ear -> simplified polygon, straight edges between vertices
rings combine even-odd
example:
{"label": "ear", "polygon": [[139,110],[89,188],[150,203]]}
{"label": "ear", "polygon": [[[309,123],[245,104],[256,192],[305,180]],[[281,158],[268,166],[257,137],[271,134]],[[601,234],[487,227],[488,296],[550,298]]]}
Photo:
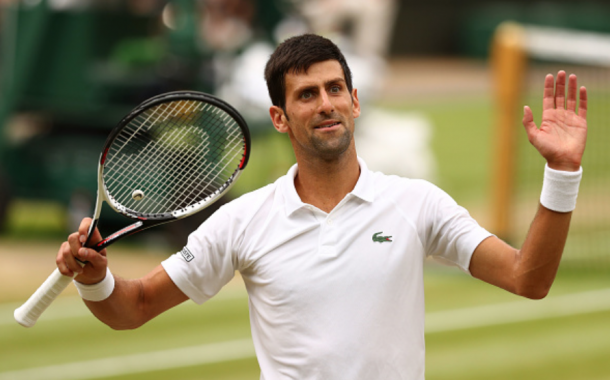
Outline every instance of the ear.
{"label": "ear", "polygon": [[269,110],[271,120],[276,130],[281,133],[287,133],[289,129],[288,126],[286,117],[284,113],[283,109],[277,106],[271,106]]}
{"label": "ear", "polygon": [[354,88],[352,91],[353,111],[353,115],[354,119],[359,117],[361,111],[360,106],[360,105],[357,94],[357,89]]}

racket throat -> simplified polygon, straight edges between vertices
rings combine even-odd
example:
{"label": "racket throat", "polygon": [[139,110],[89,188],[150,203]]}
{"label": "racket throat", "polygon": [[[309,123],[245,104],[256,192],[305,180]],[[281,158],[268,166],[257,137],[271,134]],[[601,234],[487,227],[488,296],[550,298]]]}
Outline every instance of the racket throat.
{"label": "racket throat", "polygon": [[93,245],[92,248],[99,252],[109,245],[117,241],[122,238],[133,234],[141,230],[144,223],[142,221],[138,221],[110,235],[99,242]]}

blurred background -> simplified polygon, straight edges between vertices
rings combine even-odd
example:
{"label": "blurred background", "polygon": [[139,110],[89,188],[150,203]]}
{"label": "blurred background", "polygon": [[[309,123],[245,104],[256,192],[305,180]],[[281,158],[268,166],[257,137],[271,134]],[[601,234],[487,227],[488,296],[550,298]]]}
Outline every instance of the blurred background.
{"label": "blurred background", "polygon": [[[0,0],[0,337],[0,379],[162,379],[179,376],[188,379],[257,379],[259,374],[250,339],[246,293],[238,276],[217,298],[198,308],[188,302],[136,331],[114,332],[92,318],[70,287],[30,331],[13,322],[12,311],[29,296],[54,268],[54,257],[60,244],[84,216],[92,215],[97,183],[96,171],[100,150],[111,128],[137,104],[161,92],[188,89],[213,93],[234,105],[247,120],[254,137],[250,166],[228,196],[202,215],[153,229],[114,245],[110,251],[113,271],[124,277],[141,276],[184,245],[188,234],[222,203],[276,180],[295,162],[288,139],[274,131],[267,115],[270,103],[263,77],[264,64],[277,44],[292,35],[311,31],[329,37],[342,48],[352,69],[363,111],[357,122],[357,150],[372,169],[433,182],[449,193],[487,229],[519,247],[536,209],[541,186],[543,161],[529,144],[520,124],[522,105],[529,104],[539,121],[544,74],[562,69],[576,74],[589,91],[589,141],[583,165],[585,173],[562,268],[549,298],[531,303],[476,281],[454,269],[426,264],[428,379],[610,379],[610,258],[610,138],[606,127],[610,118],[610,5],[604,1],[513,1],[307,0]],[[101,232],[112,232],[129,222],[105,208]]]}

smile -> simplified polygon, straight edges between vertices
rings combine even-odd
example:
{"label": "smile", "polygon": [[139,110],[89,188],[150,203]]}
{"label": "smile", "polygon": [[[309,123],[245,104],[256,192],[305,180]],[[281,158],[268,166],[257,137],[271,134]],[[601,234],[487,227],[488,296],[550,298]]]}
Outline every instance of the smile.
{"label": "smile", "polygon": [[333,123],[322,125],[315,127],[315,129],[322,129],[331,128],[333,127],[342,124],[339,122],[335,122]]}

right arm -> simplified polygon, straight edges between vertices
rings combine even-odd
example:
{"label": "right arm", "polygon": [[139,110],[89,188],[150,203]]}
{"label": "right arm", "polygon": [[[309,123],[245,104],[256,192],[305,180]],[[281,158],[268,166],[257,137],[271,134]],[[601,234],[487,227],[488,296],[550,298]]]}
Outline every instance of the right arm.
{"label": "right arm", "polygon": [[[122,279],[115,276],[115,287],[111,295],[103,301],[95,302],[84,300],[85,304],[98,319],[112,328],[117,330],[137,328],[161,313],[189,299],[172,281],[161,265],[159,265],[142,278],[133,280]],[[67,242],[63,243],[58,253],[56,261],[59,270],[63,275],[72,276],[77,273],[75,280],[83,284],[89,285],[98,283],[105,278],[107,265],[106,251],[97,252],[92,249],[81,247],[92,219],[86,218],[81,223],[79,231],[70,235]],[[92,238],[95,242],[101,240],[101,235],[96,228]],[[88,263],[83,267],[77,262],[76,258]]]}

